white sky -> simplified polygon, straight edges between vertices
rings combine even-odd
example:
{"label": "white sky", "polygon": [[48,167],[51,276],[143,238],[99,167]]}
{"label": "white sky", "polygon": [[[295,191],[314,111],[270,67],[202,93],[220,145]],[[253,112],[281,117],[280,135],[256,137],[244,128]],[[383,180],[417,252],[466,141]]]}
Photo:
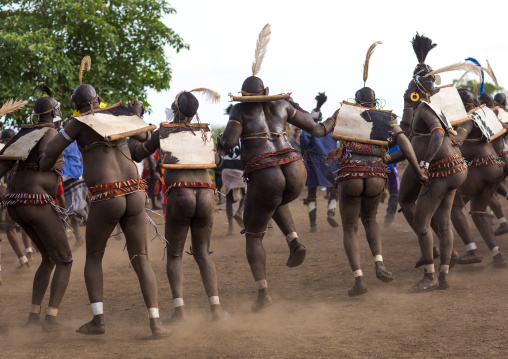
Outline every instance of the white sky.
{"label": "white sky", "polygon": [[[402,96],[410,80],[417,61],[410,42],[416,31],[431,38],[438,46],[429,53],[426,62],[435,69],[473,57],[485,66],[488,58],[501,86],[508,88],[508,68],[504,65],[508,56],[508,27],[505,22],[508,12],[508,1],[502,0],[484,2],[455,0],[397,1],[350,0],[346,1],[258,0],[251,1],[231,0],[170,0],[171,5],[176,8],[177,14],[166,18],[165,23],[179,34],[190,46],[190,50],[184,50],[177,54],[172,48],[167,50],[173,73],[170,91],[158,93],[149,89],[148,100],[152,106],[152,113],[144,117],[146,121],[157,124],[165,120],[165,108],[169,107],[179,91],[202,87],[214,89],[221,94],[221,103],[210,104],[197,94],[200,104],[198,112],[201,121],[217,126],[224,125],[228,122],[223,110],[229,105],[228,93],[237,93],[246,77],[250,76],[256,41],[263,26],[270,22],[272,29],[272,36],[259,76],[270,89],[271,94],[291,92],[295,101],[308,111],[314,108],[317,92],[325,91],[328,99],[322,109],[325,118],[331,115],[340,105],[340,101],[353,98],[356,91],[363,86],[363,64],[368,47],[375,41],[382,41],[371,58],[367,85],[375,90],[377,97],[386,101],[385,109],[391,109],[401,117],[403,105]],[[460,72],[442,74],[442,86],[461,76]],[[486,75],[486,82],[493,81]]]}

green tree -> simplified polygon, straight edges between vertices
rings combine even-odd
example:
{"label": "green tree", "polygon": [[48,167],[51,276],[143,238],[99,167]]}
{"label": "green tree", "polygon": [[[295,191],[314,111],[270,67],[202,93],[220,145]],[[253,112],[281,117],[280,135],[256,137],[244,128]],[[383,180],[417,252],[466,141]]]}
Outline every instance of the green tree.
{"label": "green tree", "polygon": [[[28,99],[36,85],[45,83],[53,90],[56,99],[61,102],[64,117],[70,116],[74,110],[69,97],[79,84],[78,74],[81,60],[86,54],[92,58],[92,70],[83,75],[83,82],[96,88],[102,101],[110,104],[131,99],[137,99],[149,108],[147,101],[147,87],[160,91],[169,89],[172,72],[164,53],[165,47],[172,47],[178,52],[189,47],[180,36],[162,22],[163,16],[176,13],[167,0],[28,0],[12,1],[0,0],[0,44],[2,63],[0,70],[0,102],[13,98]],[[11,127],[24,123],[25,116],[32,110],[28,108],[12,114],[5,120]]]}
{"label": "green tree", "polygon": [[211,129],[211,130],[215,146],[217,143],[217,139],[221,133],[222,134],[224,131],[226,126],[213,126],[212,124]]}
{"label": "green tree", "polygon": [[[502,87],[496,87],[494,84],[486,82],[484,84],[484,88],[486,92],[490,94],[494,94],[498,92],[504,92],[504,88]],[[459,87],[468,89],[471,93],[475,94],[475,88],[474,90],[475,85],[473,80],[468,80],[465,84],[463,83],[460,84]],[[456,84],[458,80],[453,80],[453,83]],[[478,84],[477,83],[478,91],[480,85]]]}

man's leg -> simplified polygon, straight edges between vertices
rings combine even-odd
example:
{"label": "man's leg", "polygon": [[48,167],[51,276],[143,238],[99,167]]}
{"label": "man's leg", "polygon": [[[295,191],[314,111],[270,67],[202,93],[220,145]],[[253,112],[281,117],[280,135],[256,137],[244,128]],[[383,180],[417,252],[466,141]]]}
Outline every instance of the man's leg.
{"label": "man's leg", "polygon": [[317,226],[316,222],[317,214],[317,187],[308,187],[308,195],[306,201],[309,216],[310,224],[310,229],[311,233],[313,233],[317,231]]}
{"label": "man's leg", "polygon": [[333,187],[328,187],[330,188],[327,188],[329,194],[328,199],[327,220],[330,225],[334,228],[337,228],[339,225],[335,218],[335,213],[339,197],[339,194],[337,190]]}
{"label": "man's leg", "polygon": [[18,236],[16,231],[17,223],[13,220],[9,214],[9,210],[5,211],[4,229],[9,242],[19,261],[21,265],[16,268],[21,270],[29,268],[28,258],[27,258],[25,253],[25,249],[22,242]]}
{"label": "man's leg", "polygon": [[228,230],[227,235],[230,236],[234,234],[233,215],[233,210],[234,196],[232,188],[227,194],[226,197],[226,212],[228,223]]}

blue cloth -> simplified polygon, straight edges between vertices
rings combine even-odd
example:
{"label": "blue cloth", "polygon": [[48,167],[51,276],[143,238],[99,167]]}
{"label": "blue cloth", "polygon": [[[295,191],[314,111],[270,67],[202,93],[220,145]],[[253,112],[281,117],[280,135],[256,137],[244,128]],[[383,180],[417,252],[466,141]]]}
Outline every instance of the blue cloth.
{"label": "blue cloth", "polygon": [[[399,150],[400,149],[398,145],[395,146],[388,150],[388,154],[390,155]],[[397,164],[395,163],[391,164],[388,164],[387,167],[388,172],[391,169],[397,168]]]}
{"label": "blue cloth", "polygon": [[81,161],[81,153],[78,148],[76,140],[69,145],[69,146],[65,148],[64,152],[64,156],[63,175],[68,176],[73,179],[80,178],[83,174],[83,165]]}
{"label": "blue cloth", "polygon": [[331,133],[323,137],[317,138],[302,130],[300,137],[300,142],[301,152],[304,157],[307,170],[307,174],[306,187],[313,187],[321,186],[328,187],[332,187],[335,185],[329,179],[333,180],[333,172],[337,170],[336,166],[330,161],[326,162],[326,157],[328,153],[337,147],[337,141],[333,139]]}

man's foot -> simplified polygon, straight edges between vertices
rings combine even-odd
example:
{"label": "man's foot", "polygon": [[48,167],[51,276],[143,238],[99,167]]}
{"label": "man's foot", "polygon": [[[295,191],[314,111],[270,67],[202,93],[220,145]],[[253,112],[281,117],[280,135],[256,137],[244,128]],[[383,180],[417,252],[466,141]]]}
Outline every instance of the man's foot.
{"label": "man's foot", "polygon": [[393,224],[393,218],[392,220],[388,220],[386,218],[383,224],[384,228],[388,228],[392,226]]}
{"label": "man's foot", "polygon": [[354,286],[350,289],[348,291],[348,295],[349,297],[353,297],[358,296],[367,292],[368,292],[368,289],[364,280],[363,281],[363,276],[360,276],[355,278],[355,282]]}
{"label": "man's foot", "polygon": [[458,261],[456,262],[459,264],[469,264],[478,263],[482,262],[483,257],[482,256],[478,250],[479,249],[475,249],[475,250],[466,251],[466,253],[459,257]]}
{"label": "man's foot", "polygon": [[438,288],[439,282],[437,278],[435,279],[429,279],[426,275],[424,278],[417,282],[414,286],[409,289],[410,293],[422,293],[432,291]]}
{"label": "man's foot", "polygon": [[272,300],[271,296],[261,290],[258,293],[258,297],[257,297],[255,302],[254,303],[251,307],[252,311],[257,312],[262,310],[272,305]]}
{"label": "man's foot", "polygon": [[76,332],[81,334],[92,335],[97,335],[104,334],[105,332],[105,326],[103,323],[95,324],[93,319],[92,321],[86,323],[79,328]]}
{"label": "man's foot", "polygon": [[229,319],[229,313],[225,312],[222,308],[221,305],[212,305],[211,308],[212,315],[212,319],[215,321],[225,321]]}
{"label": "man's foot", "polygon": [[34,313],[29,313],[29,317],[26,324],[27,327],[38,326],[42,324],[41,321],[40,314]]}
{"label": "man's foot", "polygon": [[[392,281],[395,279],[394,275],[390,272],[387,271],[383,263],[381,262],[377,262],[376,261],[376,266],[375,270],[377,279],[381,280],[382,282],[387,283]],[[377,263],[381,263],[379,266]]]}
{"label": "man's foot", "polygon": [[310,233],[316,233],[317,231],[317,226],[316,224],[312,224],[311,222],[310,229]]}
{"label": "man's foot", "polygon": [[226,234],[226,236],[233,236],[234,234],[234,229],[230,228]]}
{"label": "man's foot", "polygon": [[16,266],[15,271],[22,272],[28,270],[30,267],[29,263],[27,262],[23,264],[20,264],[17,268]]}
{"label": "man's foot", "polygon": [[243,222],[243,217],[238,213],[236,213],[233,217],[236,221],[240,227],[241,228],[245,228],[244,221]]}
{"label": "man's foot", "polygon": [[327,220],[330,225],[334,228],[335,228],[339,227],[339,223],[335,220],[334,215],[335,217],[335,211],[333,210],[328,210],[327,215]]}
{"label": "man's foot", "polygon": [[438,288],[440,290],[447,290],[450,286],[448,279],[448,274],[440,271],[438,279],[439,283]]}
{"label": "man's foot", "polygon": [[[435,259],[439,257],[440,255],[440,251],[438,247],[434,246],[433,249],[433,258]],[[424,265],[424,261],[423,256],[420,256],[420,257],[417,261],[415,265],[415,269],[416,268],[420,267]]]}
{"label": "man's foot", "polygon": [[26,257],[30,262],[33,258],[33,253],[31,252],[26,252],[25,257],[26,255]]}
{"label": "man's foot", "polygon": [[161,321],[160,318],[151,318],[150,321],[150,327],[152,331],[152,336],[155,337],[163,337],[172,334],[172,330],[163,326]]}
{"label": "man's foot", "polygon": [[460,259],[458,252],[453,249],[452,250],[450,262],[449,267],[449,269],[455,268],[453,267],[458,263],[459,257]]}
{"label": "man's foot", "polygon": [[305,246],[303,244],[299,243],[298,238],[294,238],[289,244],[290,254],[286,264],[286,266],[293,267],[299,266],[305,260],[306,252]]}
{"label": "man's foot", "polygon": [[68,331],[72,330],[69,326],[61,324],[61,323],[56,320],[56,317],[47,315],[46,316],[43,323],[42,324],[42,330],[45,332],[51,332]]}
{"label": "man's foot", "polygon": [[493,263],[494,267],[499,268],[503,268],[507,266],[507,262],[504,258],[501,253],[498,253],[497,255],[493,257]]}
{"label": "man's foot", "polygon": [[508,224],[506,223],[502,223],[494,232],[494,233],[496,236],[501,235],[507,233],[508,233]]}

